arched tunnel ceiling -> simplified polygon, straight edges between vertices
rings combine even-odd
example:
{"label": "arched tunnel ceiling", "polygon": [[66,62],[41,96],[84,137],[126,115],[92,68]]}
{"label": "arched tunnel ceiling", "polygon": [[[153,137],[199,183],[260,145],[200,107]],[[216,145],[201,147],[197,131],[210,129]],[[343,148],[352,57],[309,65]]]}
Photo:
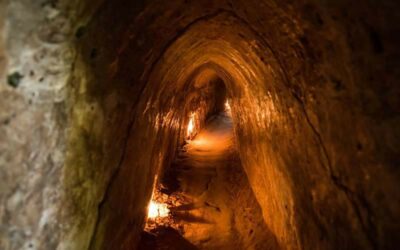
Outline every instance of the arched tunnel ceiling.
{"label": "arched tunnel ceiling", "polygon": [[[368,211],[358,193],[363,191],[354,188],[363,182],[355,180],[344,181],[343,176],[351,176],[362,169],[342,167],[350,164],[352,156],[342,158],[335,163],[330,155],[334,154],[347,155],[348,148],[343,148],[339,134],[353,133],[353,127],[348,125],[346,121],[355,119],[352,109],[357,106],[344,101],[324,103],[326,99],[351,98],[354,83],[351,79],[352,72],[345,65],[349,51],[346,42],[337,37],[330,37],[336,28],[328,24],[333,21],[328,18],[327,30],[322,29],[324,22],[317,12],[318,6],[308,5],[299,13],[283,5],[279,6],[269,2],[264,8],[250,3],[242,4],[238,2],[231,8],[216,8],[217,3],[188,10],[177,8],[173,11],[159,12],[164,7],[158,3],[150,7],[138,18],[139,22],[148,22],[147,16],[155,18],[149,25],[150,29],[138,36],[131,35],[131,43],[126,43],[126,49],[139,40],[139,46],[151,46],[151,52],[147,54],[142,77],[149,76],[139,103],[138,113],[150,104],[152,108],[150,117],[157,117],[162,109],[166,117],[174,114],[174,125],[185,124],[188,110],[174,107],[185,107],[185,84],[191,73],[206,65],[218,72],[225,82],[232,100],[233,115],[242,161],[258,200],[262,207],[266,223],[277,236],[281,244],[290,248],[310,248],[319,242],[324,248],[353,231],[355,247],[375,247],[376,243],[371,222],[362,217]],[[349,79],[348,85],[349,91],[334,90],[329,83],[318,85],[321,80],[333,75],[339,79]],[[332,220],[336,221],[335,227],[341,228],[339,236],[336,232],[329,233]],[[332,122],[341,128],[341,132],[330,129]],[[319,44],[319,39],[315,33],[324,36],[323,45]],[[298,14],[311,18],[305,21]],[[337,57],[334,52],[343,54]],[[155,96],[148,99],[142,97]],[[167,40],[160,39],[169,36]],[[170,24],[167,28],[164,23]],[[326,206],[331,203],[336,205]]]}
{"label": "arched tunnel ceiling", "polygon": [[[266,43],[261,40],[239,19],[229,12],[218,11],[217,14],[211,15],[194,23],[166,50],[152,74],[148,86],[148,91],[156,95],[156,100],[171,108],[182,105],[178,103],[169,102],[172,96],[186,95],[181,86],[185,83],[188,76],[202,68],[211,68],[223,79],[227,86],[227,91],[231,99],[233,114],[242,155],[246,170],[252,183],[258,183],[253,186],[264,209],[264,217],[268,220],[274,231],[292,235],[292,239],[284,239],[296,245],[296,232],[290,232],[294,227],[290,213],[284,208],[288,204],[293,205],[293,190],[296,186],[287,180],[290,176],[284,176],[288,171],[283,168],[275,172],[269,172],[267,168],[272,168],[265,161],[275,161],[269,157],[262,156],[265,150],[260,143],[274,143],[264,132],[279,123],[283,126],[287,108],[297,109],[298,114],[302,112],[298,105],[288,89],[282,75],[283,73]],[[245,159],[252,159],[254,155],[259,155],[255,163]],[[267,196],[262,190],[270,190]],[[273,200],[277,207],[270,206]],[[265,179],[264,171],[270,179]],[[306,123],[305,119],[296,122]],[[249,138],[257,143],[248,142]],[[185,98],[181,98],[181,102],[185,102]],[[285,101],[280,101],[281,97]]]}
{"label": "arched tunnel ceiling", "polygon": [[[26,76],[34,70],[37,75],[23,78],[20,87],[7,86],[0,89],[3,99],[2,117],[11,117],[13,104],[16,110],[28,103],[33,119],[16,118],[1,127],[7,143],[5,154],[14,172],[3,171],[5,185],[1,202],[18,193],[28,194],[27,190],[35,190],[39,195],[31,195],[27,202],[41,205],[22,206],[22,201],[11,203],[1,211],[11,211],[4,224],[14,226],[17,230],[1,232],[6,236],[16,232],[17,238],[4,237],[5,246],[17,248],[32,241],[41,249],[59,248],[64,249],[129,249],[136,244],[144,223],[145,208],[150,197],[155,173],[170,162],[180,140],[191,111],[197,110],[203,120],[211,107],[203,92],[193,87],[193,79],[211,80],[214,71],[224,82],[231,102],[236,138],[243,166],[263,213],[264,221],[283,248],[292,249],[389,249],[397,244],[400,198],[398,188],[399,172],[396,166],[399,153],[399,89],[398,85],[397,40],[390,35],[399,30],[393,25],[399,21],[393,10],[399,7],[396,1],[358,4],[347,1],[198,1],[126,1],[80,2],[62,1],[50,5],[17,1],[9,6],[3,19],[8,18],[8,30],[3,34],[8,54],[1,52],[6,62],[4,77],[16,71]],[[23,172],[19,163],[29,160],[33,152],[41,157],[41,167],[55,171],[46,184],[46,176],[31,170]],[[36,144],[26,144],[13,135],[17,132],[23,137],[39,136]],[[51,202],[41,198],[47,188],[60,191]],[[23,45],[12,42],[38,33],[40,38]],[[16,214],[26,214],[28,218],[44,218],[48,226],[39,228],[37,219],[19,219]],[[22,9],[36,18],[14,18]],[[24,32],[10,33],[13,28],[18,30],[21,24],[26,24]],[[33,174],[38,177],[30,182],[22,182]],[[11,180],[23,183],[18,189]],[[33,131],[29,130],[33,123],[38,124]],[[42,117],[46,117],[46,124],[41,125]],[[51,245],[45,241],[48,235],[51,239]],[[35,62],[43,55],[42,64]],[[38,234],[26,234],[27,229]]]}

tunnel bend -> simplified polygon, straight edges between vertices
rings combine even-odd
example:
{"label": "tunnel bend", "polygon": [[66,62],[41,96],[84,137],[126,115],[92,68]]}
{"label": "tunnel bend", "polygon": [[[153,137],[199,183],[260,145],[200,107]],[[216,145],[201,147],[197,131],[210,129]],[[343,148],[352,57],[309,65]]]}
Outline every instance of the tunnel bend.
{"label": "tunnel bend", "polygon": [[38,1],[14,0],[0,3],[0,74],[5,80],[0,89],[1,141],[0,248],[11,249],[130,249],[137,244],[142,230],[155,176],[172,161],[183,139],[191,112],[198,112],[201,127],[217,98],[217,82],[224,82],[227,96],[231,102],[236,144],[244,170],[262,211],[263,222],[277,238],[280,245],[287,249],[394,249],[398,246],[400,213],[398,157],[399,153],[398,96],[398,40],[393,34],[398,34],[398,1],[369,1],[361,4],[344,0],[331,1],[251,0],[192,0]]}

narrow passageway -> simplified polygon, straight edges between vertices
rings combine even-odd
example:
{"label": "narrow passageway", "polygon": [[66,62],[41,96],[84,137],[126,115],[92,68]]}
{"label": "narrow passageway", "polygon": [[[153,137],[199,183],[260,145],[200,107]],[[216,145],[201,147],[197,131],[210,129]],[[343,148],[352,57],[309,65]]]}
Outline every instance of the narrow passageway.
{"label": "narrow passageway", "polygon": [[225,113],[211,118],[206,127],[191,141],[184,147],[184,151],[179,154],[174,164],[177,174],[177,178],[182,196],[188,197],[191,203],[177,208],[175,213],[178,219],[178,223],[182,226],[185,238],[189,239],[201,248],[216,249],[220,249],[224,246],[231,249],[237,244],[233,229],[232,220],[233,212],[230,206],[229,194],[228,177],[229,168],[236,164],[234,157],[235,152],[233,146],[232,123],[229,117]]}
{"label": "narrow passageway", "polygon": [[255,249],[278,249],[275,239],[263,222],[260,208],[254,196],[240,162],[239,156],[236,150],[234,141],[232,120],[228,113],[224,112],[213,116],[209,119],[205,126],[192,140],[188,140],[186,145],[182,147],[172,165],[164,175],[164,180],[161,184],[165,203],[169,205],[170,215],[166,220],[161,220],[148,226],[148,232],[143,235],[140,249]]}
{"label": "narrow passageway", "polygon": [[314,250],[385,250],[400,249],[400,35],[400,0],[369,1],[333,0],[111,0],[0,0],[0,250],[156,250],[160,249],[207,250]]}

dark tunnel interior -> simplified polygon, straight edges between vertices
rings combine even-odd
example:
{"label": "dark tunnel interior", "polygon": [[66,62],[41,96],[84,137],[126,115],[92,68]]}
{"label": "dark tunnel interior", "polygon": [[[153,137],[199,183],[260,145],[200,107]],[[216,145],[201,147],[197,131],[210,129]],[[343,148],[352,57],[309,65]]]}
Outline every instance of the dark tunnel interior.
{"label": "dark tunnel interior", "polygon": [[400,2],[395,0],[358,2],[346,0],[329,1],[315,0],[115,0],[13,0],[0,3],[0,249],[114,250],[199,249],[212,250],[349,249],[397,249],[400,243],[400,83],[400,35]]}

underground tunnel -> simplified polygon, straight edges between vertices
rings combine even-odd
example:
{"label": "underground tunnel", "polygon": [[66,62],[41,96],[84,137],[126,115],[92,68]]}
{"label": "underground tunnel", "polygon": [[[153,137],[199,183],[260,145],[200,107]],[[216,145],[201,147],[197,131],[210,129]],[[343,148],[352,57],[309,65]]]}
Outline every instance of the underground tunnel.
{"label": "underground tunnel", "polygon": [[397,249],[400,242],[400,125],[399,44],[400,2],[393,0],[381,1],[261,0],[113,0],[13,0],[0,3],[0,249],[92,250],[107,249],[208,249]]}

